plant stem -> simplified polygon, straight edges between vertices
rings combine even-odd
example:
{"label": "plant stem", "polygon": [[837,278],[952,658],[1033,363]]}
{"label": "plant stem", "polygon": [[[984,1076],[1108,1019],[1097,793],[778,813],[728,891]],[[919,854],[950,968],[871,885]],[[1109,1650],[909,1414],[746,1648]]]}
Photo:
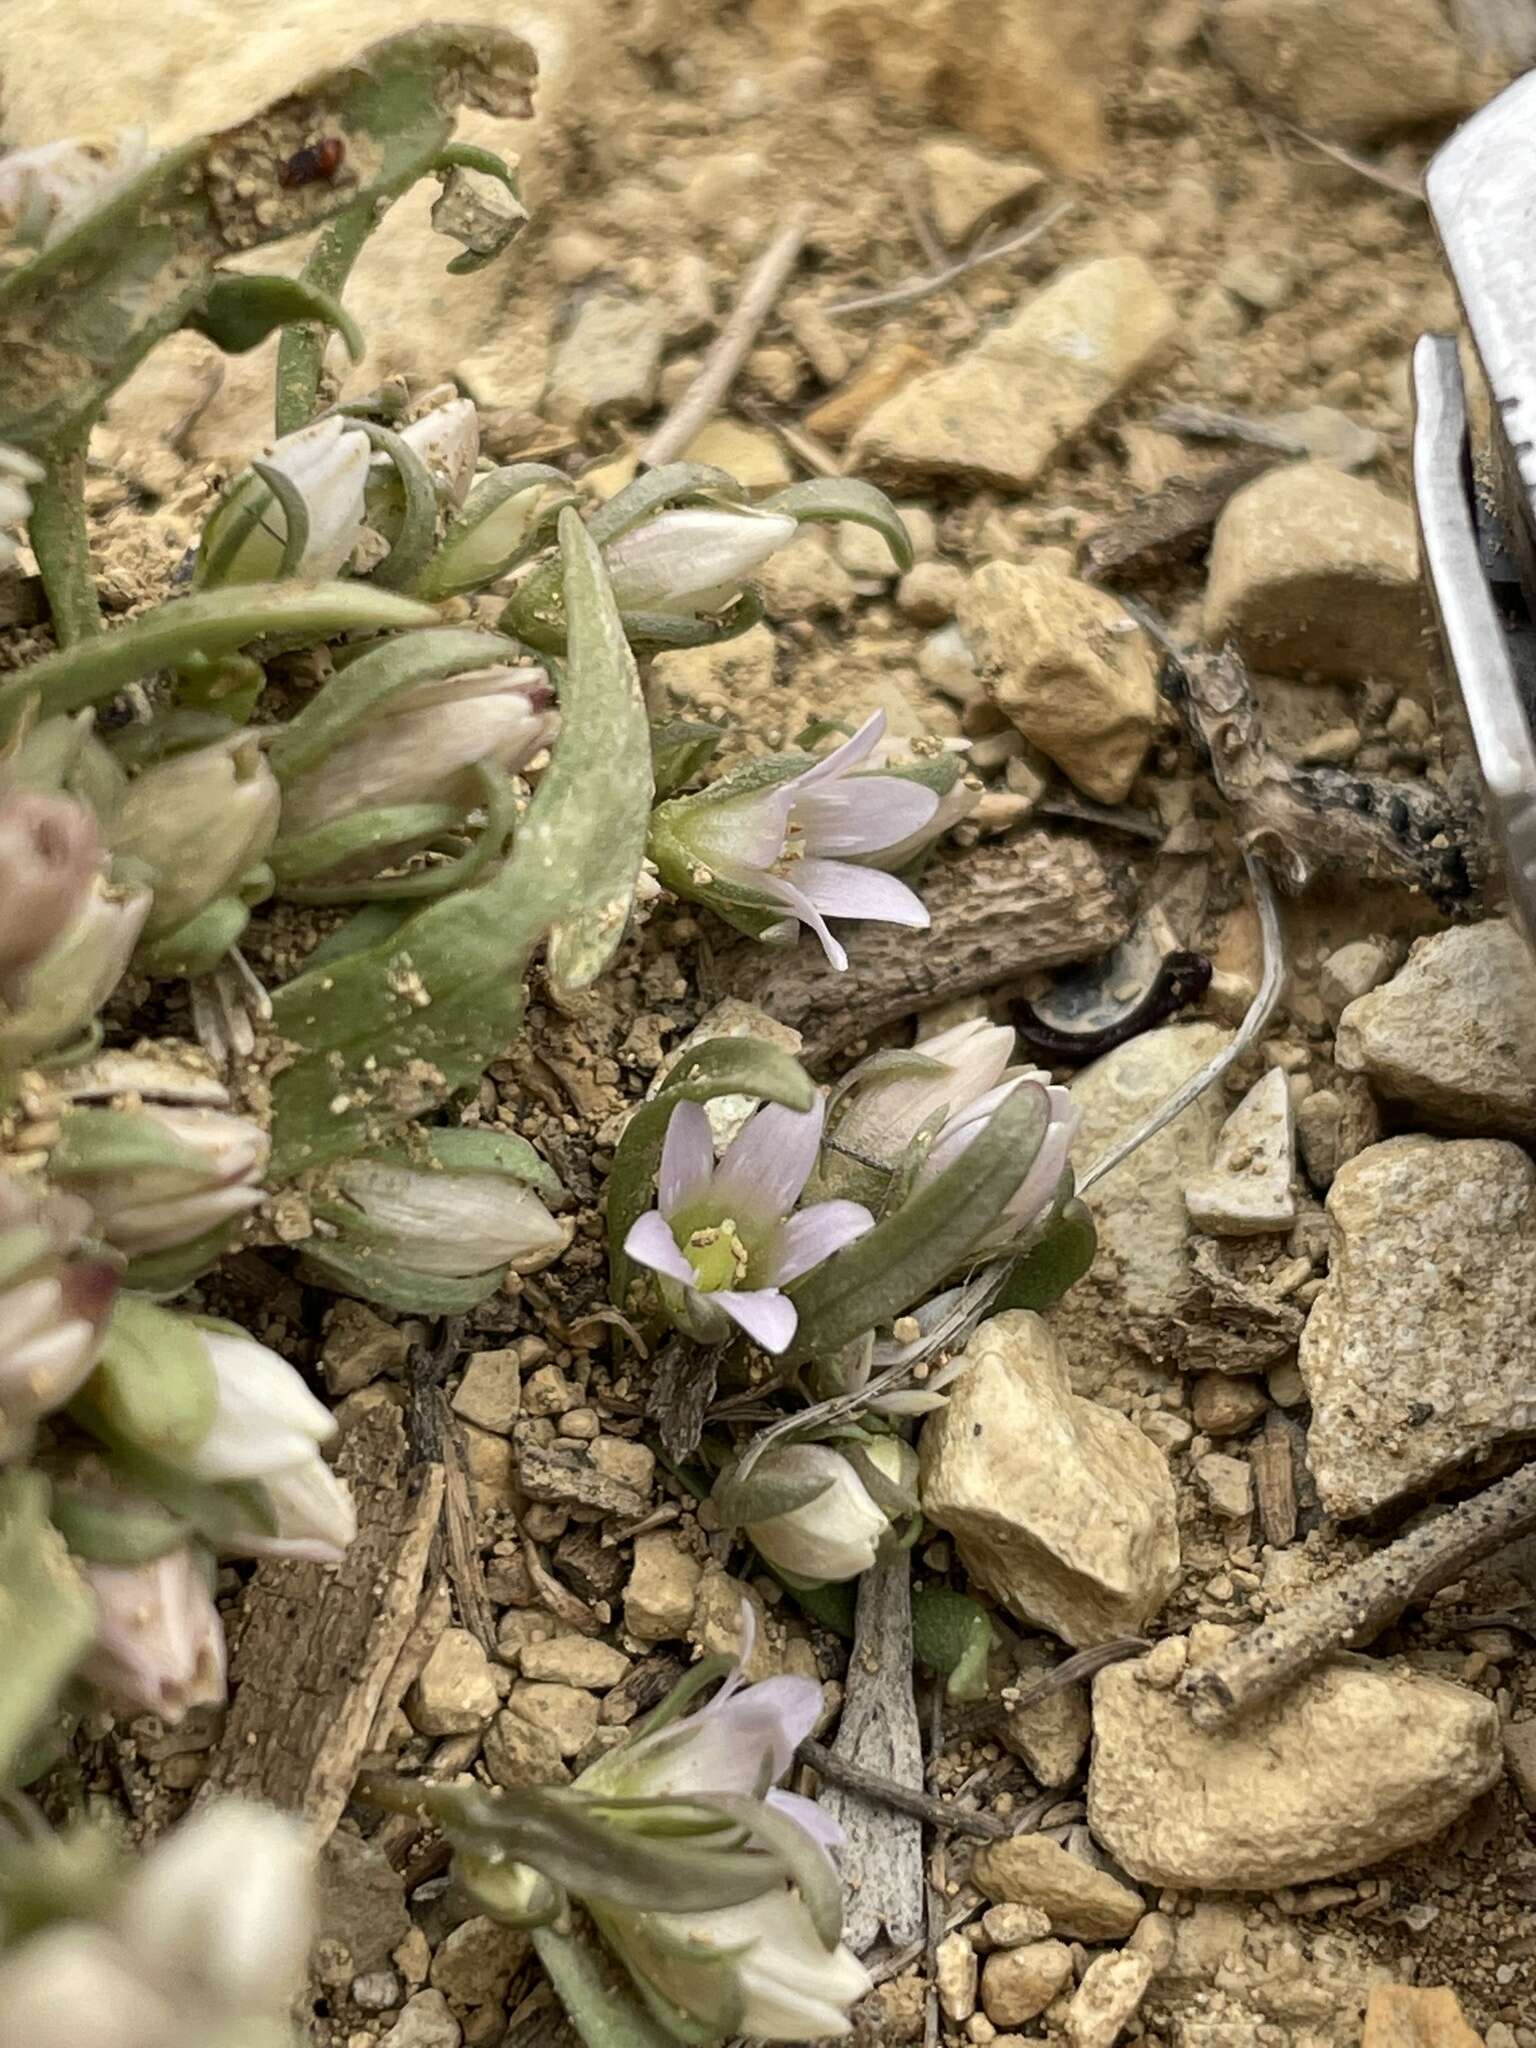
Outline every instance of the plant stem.
{"label": "plant stem", "polygon": [[[275,425],[279,437],[305,426],[316,410],[327,335],[317,322],[305,322],[285,327],[280,340],[276,376]],[[400,192],[389,187],[369,193],[339,214],[322,232],[300,275],[303,281],[339,299],[367,237]]]}
{"label": "plant stem", "polygon": [[65,649],[102,630],[99,602],[91,570],[84,498],[89,425],[49,453],[44,477],[32,487],[32,507],[27,533],[37,558],[49,604],[58,645]]}

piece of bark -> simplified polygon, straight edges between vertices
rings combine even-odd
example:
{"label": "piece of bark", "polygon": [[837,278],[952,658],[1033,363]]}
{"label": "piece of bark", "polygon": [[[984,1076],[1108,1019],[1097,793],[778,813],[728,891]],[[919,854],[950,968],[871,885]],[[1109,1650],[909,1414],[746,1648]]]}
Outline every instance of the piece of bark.
{"label": "piece of bark", "polygon": [[459,1422],[439,1389],[437,1393],[439,1438],[444,1476],[442,1510],[447,1572],[464,1626],[475,1636],[489,1657],[496,1655],[496,1627],[481,1558],[474,1505]]}
{"label": "piece of bark", "polygon": [[1177,1687],[1198,1726],[1218,1729],[1240,1712],[1280,1691],[1336,1651],[1366,1645],[1410,1606],[1455,1580],[1475,1564],[1536,1529],[1536,1463],[1531,1463],[1308,1593],[1267,1622],[1231,1643],[1209,1664],[1188,1672]]}
{"label": "piece of bark", "polygon": [[1091,535],[1080,550],[1079,565],[1083,579],[1092,582],[1142,556],[1176,547],[1208,531],[1236,491],[1275,465],[1273,456],[1243,456],[1228,461],[1197,478],[1174,476],[1156,489],[1137,498],[1126,512]]}
{"label": "piece of bark", "polygon": [[1484,858],[1476,829],[1441,790],[1419,780],[1387,781],[1329,767],[1294,767],[1268,745],[1248,672],[1234,647],[1216,653],[1171,656],[1166,671],[1195,744],[1206,754],[1218,789],[1231,808],[1239,847],[1264,857],[1285,887],[1295,891],[1326,875],[1400,884],[1423,892],[1445,910],[1467,903]]}
{"label": "piece of bark", "polygon": [[1298,1524],[1297,1502],[1290,1426],[1273,1409],[1266,1417],[1264,1430],[1249,1446],[1249,1458],[1261,1527],[1267,1545],[1282,1549],[1295,1540]]}
{"label": "piece of bark", "polygon": [[1118,862],[1113,873],[1093,844],[1078,835],[1030,831],[1013,841],[942,854],[925,869],[918,887],[932,920],[925,931],[879,923],[844,923],[838,931],[850,958],[847,973],[829,973],[820,945],[806,933],[787,948],[746,941],[721,949],[702,977],[709,1002],[731,995],[755,1004],[804,1035],[804,1060],[813,1066],[852,1042],[937,1001],[1018,984],[1035,971],[1099,956],[1126,936],[1135,895],[1127,863]]}
{"label": "piece of bark", "polygon": [[702,1434],[706,1413],[716,1393],[719,1348],[696,1344],[677,1334],[659,1352],[649,1402],[663,1449],[678,1464],[692,1457]]}
{"label": "piece of bark", "polygon": [[[921,1791],[925,1779],[921,1735],[912,1689],[913,1659],[909,1553],[903,1552],[890,1562],[875,1564],[859,1581],[854,1646],[848,1664],[843,1712],[832,1750],[838,1758]],[[837,1786],[823,1786],[818,1803],[843,1827],[847,1841],[840,1859],[845,1885],[844,1941],[858,1954],[870,1949],[883,1933],[896,1945],[919,1937],[924,1925],[924,1865],[921,1821]]]}
{"label": "piece of bark", "polygon": [[441,1466],[412,1466],[399,1412],[384,1406],[365,1415],[344,1436],[336,1468],[353,1493],[359,1528],[344,1560],[334,1569],[307,1563],[263,1563],[245,1589],[231,1634],[231,1708],[198,1798],[229,1794],[264,1801],[310,1820],[320,1840],[330,1835],[347,1802],[373,1726],[401,1668],[401,1652],[416,1623],[428,1560],[440,1513],[443,1483]]}
{"label": "piece of bark", "polygon": [[518,1485],[527,1499],[541,1504],[599,1509],[604,1515],[640,1516],[650,1503],[637,1489],[597,1468],[583,1452],[551,1449],[526,1440],[517,1446]]}

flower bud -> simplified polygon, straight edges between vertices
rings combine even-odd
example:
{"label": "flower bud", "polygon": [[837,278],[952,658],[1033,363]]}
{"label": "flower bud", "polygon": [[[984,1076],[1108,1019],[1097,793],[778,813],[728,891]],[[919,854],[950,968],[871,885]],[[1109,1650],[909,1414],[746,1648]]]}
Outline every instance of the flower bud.
{"label": "flower bud", "polygon": [[86,1924],[60,1922],[44,1928],[20,1945],[0,1953],[0,2013],[4,2014],[5,2040],[31,2048],[168,2048],[177,2041],[176,2015],[170,1998],[142,1975],[125,1947],[105,1931]]}
{"label": "flower bud", "polygon": [[0,1009],[0,1063],[20,1062],[66,1045],[88,1026],[121,979],[148,916],[152,898],[148,888],[116,889],[97,876],[81,908],[55,945],[36,962],[29,977],[24,1000],[8,1012]]}
{"label": "flower bud", "polygon": [[98,1235],[132,1262],[182,1249],[197,1252],[189,1266],[174,1262],[152,1277],[130,1271],[130,1284],[159,1289],[183,1284],[226,1249],[234,1222],[258,1205],[269,1149],[266,1134],[253,1121],[215,1109],[153,1105],[142,1109],[78,1108],[66,1112],[48,1167],[53,1180],[91,1204]]}
{"label": "flower bud", "polygon": [[[301,497],[309,525],[304,546],[287,573],[298,578],[318,580],[336,575],[347,562],[362,532],[371,450],[367,437],[348,419],[330,414],[282,438],[272,447],[265,464],[281,473]],[[202,587],[273,580],[282,575],[288,537],[288,517],[278,496],[254,469],[237,478],[208,521],[201,538],[195,582]]]}
{"label": "flower bud", "polygon": [[[3,530],[27,520],[31,511],[31,500],[25,484],[40,480],[44,473],[40,465],[21,451],[0,442],[0,573],[12,566],[17,557],[17,547]],[[0,218],[0,241],[3,241],[4,222]],[[4,209],[3,189],[0,189],[0,209]],[[0,158],[0,174],[3,174],[5,160]]]}
{"label": "flower bud", "polygon": [[390,1160],[351,1160],[331,1169],[310,1196],[312,1213],[333,1235],[318,1234],[305,1244],[305,1264],[343,1290],[388,1306],[424,1309],[474,1305],[485,1298],[509,1271],[536,1272],[564,1249],[570,1238],[536,1191],[558,1198],[561,1186],[536,1153],[504,1134],[466,1131],[431,1134],[439,1166],[410,1166]]}
{"label": "flower bud", "polygon": [[222,1626],[209,1591],[208,1565],[188,1548],[182,1548],[140,1564],[121,1566],[85,1561],[80,1566],[99,1607],[98,1634],[79,1671],[122,1713],[153,1713],[174,1726],[195,1705],[222,1703],[225,1697],[225,1647]]}
{"label": "flower bud", "polygon": [[480,588],[504,573],[516,562],[533,533],[551,488],[560,489],[569,483],[562,472],[548,465],[532,463],[501,467],[479,478],[458,516],[451,523],[440,547],[416,584],[417,593],[432,601]]}
{"label": "flower bud", "polygon": [[479,453],[480,431],[477,409],[471,399],[457,398],[432,410],[400,431],[401,438],[422,460],[440,494],[455,507],[462,505],[469,491]]}
{"label": "flower bud", "polygon": [[[761,1498],[807,1496],[788,1510],[745,1521],[745,1533],[766,1562],[798,1579],[818,1583],[849,1580],[871,1567],[891,1524],[848,1458],[827,1444],[797,1443],[765,1450],[739,1485],[747,1514],[754,1492]],[[894,1439],[880,1439],[865,1448],[870,1463],[899,1485],[915,1475],[915,1457]],[[902,1451],[912,1460],[913,1471],[908,1473]]]}
{"label": "flower bud", "polygon": [[753,573],[796,534],[797,521],[785,515],[737,508],[683,507],[663,511],[609,543],[602,553],[620,612],[656,612],[688,615],[723,610],[740,592]]}
{"label": "flower bud", "polygon": [[257,739],[243,731],[217,743],[157,762],[128,785],[112,827],[112,852],[142,860],[154,873],[154,898],[143,936],[150,941],[176,931],[206,906],[234,891],[243,876],[263,860],[276,834],[281,802],[279,787]]}
{"label": "flower bud", "polygon": [[936,1136],[943,1123],[1000,1082],[1014,1052],[1015,1035],[1011,1027],[990,1025],[983,1019],[970,1019],[914,1044],[909,1053],[876,1054],[854,1066],[842,1083],[842,1109],[832,1126],[836,1144],[859,1159],[893,1167],[920,1135]]}
{"label": "flower bud", "polygon": [[113,138],[61,140],[0,156],[0,250],[11,244],[40,250],[57,242],[90,213],[103,206],[153,162],[159,153],[149,147],[145,128],[136,126],[120,128]]}
{"label": "flower bud", "polygon": [[0,997],[13,1003],[24,999],[27,973],[56,944],[84,906],[100,866],[102,848],[93,816],[71,798],[17,790],[0,797]]}
{"label": "flower bud", "polygon": [[344,735],[326,756],[288,779],[282,791],[282,831],[285,839],[376,807],[440,802],[470,808],[481,799],[474,767],[483,763],[513,774],[528,764],[555,733],[554,694],[544,669],[495,666],[416,685],[390,698],[380,711]]}
{"label": "flower bud", "polygon": [[68,1196],[39,1196],[10,1177],[0,1177],[0,1453],[28,1424],[66,1404],[90,1375],[101,1344],[117,1284],[113,1270],[102,1261],[71,1256],[90,1222],[86,1207]]}

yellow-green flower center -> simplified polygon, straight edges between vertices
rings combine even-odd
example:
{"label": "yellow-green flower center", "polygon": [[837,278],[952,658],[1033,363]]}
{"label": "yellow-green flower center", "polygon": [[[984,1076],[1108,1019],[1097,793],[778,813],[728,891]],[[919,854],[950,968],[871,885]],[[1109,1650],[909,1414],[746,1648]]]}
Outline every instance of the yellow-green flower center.
{"label": "yellow-green flower center", "polygon": [[696,1275],[695,1286],[703,1292],[740,1288],[745,1284],[750,1258],[749,1250],[739,1233],[734,1219],[726,1217],[717,1224],[703,1225],[688,1233],[679,1246]]}

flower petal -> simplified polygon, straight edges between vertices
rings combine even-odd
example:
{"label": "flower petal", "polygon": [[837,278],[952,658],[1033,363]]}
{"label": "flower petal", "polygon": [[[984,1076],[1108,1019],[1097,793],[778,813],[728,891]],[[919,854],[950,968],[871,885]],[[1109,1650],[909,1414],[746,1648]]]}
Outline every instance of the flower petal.
{"label": "flower petal", "polygon": [[826,916],[882,921],[926,929],[931,919],[920,898],[903,882],[879,870],[809,858],[799,863],[799,884],[808,900]]}
{"label": "flower petal", "polygon": [[841,1825],[815,1800],[774,1787],[767,1794],[764,1803],[789,1817],[823,1849],[829,1852],[844,1845],[846,1837]]}
{"label": "flower petal", "polygon": [[762,877],[756,882],[764,894],[783,904],[792,912],[793,918],[809,927],[820,941],[827,960],[836,972],[846,971],[848,964],[847,954],[831,933],[819,911],[802,890],[782,877],[769,874]]}
{"label": "flower petal", "polygon": [[678,1247],[667,1222],[659,1211],[654,1210],[640,1216],[627,1234],[624,1249],[627,1256],[668,1278],[690,1287],[695,1283],[696,1275]]}
{"label": "flower petal", "polygon": [[938,793],[919,783],[898,777],[872,774],[843,778],[834,785],[815,788],[796,798],[791,825],[800,829],[807,857],[833,857],[874,853],[905,840],[929,824],[939,807]]}
{"label": "flower petal", "polygon": [[874,1224],[874,1217],[863,1205],[847,1200],[833,1200],[814,1205],[790,1217],[781,1230],[770,1261],[768,1276],[777,1287],[786,1285],[866,1233]]}
{"label": "flower petal", "polygon": [[887,720],[885,711],[881,709],[875,711],[853,735],[785,786],[798,797],[800,793],[849,772],[874,752],[884,737]]}
{"label": "flower petal", "polygon": [[668,1123],[658,1171],[658,1203],[660,1214],[667,1219],[704,1192],[715,1166],[712,1129],[704,1106],[685,1100],[675,1105]]}
{"label": "flower petal", "polygon": [[754,1290],[716,1290],[707,1297],[721,1308],[764,1350],[777,1354],[786,1348],[794,1336],[798,1318],[794,1305],[775,1289]]}
{"label": "flower petal", "polygon": [[808,1112],[799,1112],[775,1103],[766,1104],[752,1115],[729,1146],[715,1172],[712,1192],[723,1203],[722,1216],[738,1207],[744,1220],[758,1219],[778,1221],[791,1212],[815,1166],[823,1129],[824,1105],[819,1098]]}

